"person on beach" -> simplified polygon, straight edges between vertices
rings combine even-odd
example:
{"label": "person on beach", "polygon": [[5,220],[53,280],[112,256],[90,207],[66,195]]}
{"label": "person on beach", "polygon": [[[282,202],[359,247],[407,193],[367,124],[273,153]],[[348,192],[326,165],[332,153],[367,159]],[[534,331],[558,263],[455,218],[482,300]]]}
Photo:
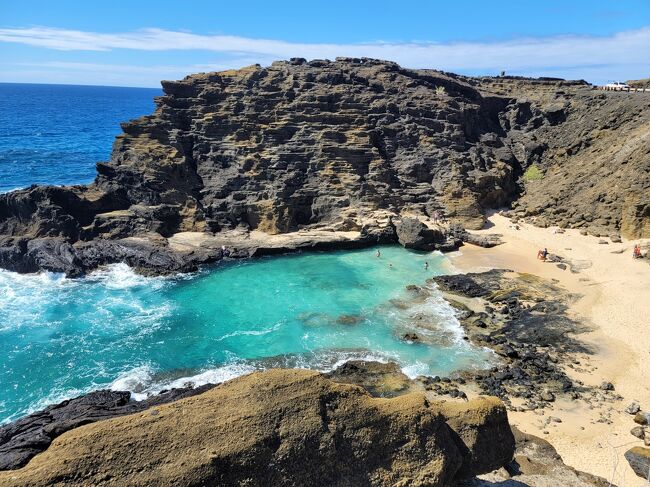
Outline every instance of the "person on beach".
{"label": "person on beach", "polygon": [[546,261],[548,254],[547,248],[542,249],[544,250],[539,250],[537,255],[537,259],[544,261]]}
{"label": "person on beach", "polygon": [[639,244],[637,244],[634,246],[633,253],[633,258],[635,259],[640,258],[642,257],[641,252],[641,248]]}

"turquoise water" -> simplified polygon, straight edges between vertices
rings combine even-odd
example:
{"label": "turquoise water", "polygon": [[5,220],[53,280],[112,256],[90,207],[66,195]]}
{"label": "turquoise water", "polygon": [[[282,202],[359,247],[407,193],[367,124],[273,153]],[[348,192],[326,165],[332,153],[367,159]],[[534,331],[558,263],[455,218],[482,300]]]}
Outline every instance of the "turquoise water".
{"label": "turquoise water", "polygon": [[[381,248],[382,257],[376,258],[376,249],[325,253],[309,253],[222,264],[200,273],[173,278],[147,278],[134,274],[126,265],[115,265],[81,280],[71,280],[55,274],[21,275],[0,270],[0,422],[16,418],[54,402],[98,388],[128,389],[141,396],[174,386],[222,381],[253,370],[276,366],[293,366],[327,370],[349,359],[396,360],[411,377],[420,374],[446,374],[459,368],[484,367],[491,357],[487,351],[472,348],[464,340],[453,311],[438,293],[423,301],[405,289],[406,284],[424,284],[427,277],[446,272],[447,262],[441,254],[422,254],[391,246]],[[399,338],[406,332],[416,332],[425,343],[408,343]],[[424,270],[424,261],[429,261],[430,269]]]}

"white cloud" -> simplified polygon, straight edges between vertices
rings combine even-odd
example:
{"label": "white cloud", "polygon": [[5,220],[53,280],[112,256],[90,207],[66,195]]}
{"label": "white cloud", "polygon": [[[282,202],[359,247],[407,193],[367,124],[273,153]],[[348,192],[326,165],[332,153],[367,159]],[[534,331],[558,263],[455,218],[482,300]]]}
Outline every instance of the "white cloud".
{"label": "white cloud", "polygon": [[[494,73],[503,69],[512,73],[530,75],[554,75],[578,78],[584,77],[594,82],[601,82],[607,79],[646,75],[650,68],[647,55],[650,44],[650,27],[618,33],[604,37],[570,35],[542,38],[527,38],[496,42],[466,42],[444,43],[422,42],[372,42],[353,44],[300,43],[222,35],[205,35],[157,29],[147,29],[124,33],[96,33],[44,27],[34,27],[21,29],[0,29],[0,42],[18,43],[50,49],[70,51],[107,51],[125,49],[143,51],[173,51],[177,50],[206,51],[234,56],[228,63],[230,68],[242,64],[235,64],[245,59],[247,64],[291,57],[320,58],[334,58],[338,56],[369,57],[393,60],[406,67],[440,69],[449,71]],[[141,72],[143,68],[133,67]]]}

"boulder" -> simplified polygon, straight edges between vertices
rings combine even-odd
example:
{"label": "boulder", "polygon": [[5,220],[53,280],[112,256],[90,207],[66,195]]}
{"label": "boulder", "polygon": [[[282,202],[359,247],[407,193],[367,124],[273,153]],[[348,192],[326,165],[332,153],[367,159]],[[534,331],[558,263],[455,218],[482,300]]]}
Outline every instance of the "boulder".
{"label": "boulder", "polygon": [[600,386],[600,389],[604,391],[614,391],[615,389],[614,385],[610,382],[606,381],[603,381]]}
{"label": "boulder", "polygon": [[395,224],[395,227],[399,243],[406,248],[424,251],[430,251],[435,249],[436,243],[442,243],[447,240],[440,230],[430,228],[425,224],[418,220],[413,218],[403,218]]}
{"label": "boulder", "polygon": [[351,384],[357,385],[362,387],[375,397],[394,397],[408,392],[411,386],[411,380],[405,375],[397,364],[393,362],[384,363],[373,361],[352,360],[344,363],[332,371],[325,374],[328,378],[338,383]]}
{"label": "boulder", "polygon": [[642,426],[634,426],[630,431],[631,434],[636,437],[640,439],[644,439],[645,435],[645,428]]}
{"label": "boulder", "polygon": [[639,446],[629,449],[631,450],[626,451],[624,455],[634,472],[640,477],[646,480],[650,475],[650,448],[638,447]]}
{"label": "boulder", "polygon": [[646,425],[650,424],[650,413],[646,413],[640,411],[635,414],[634,421],[638,424],[642,425]]}
{"label": "boulder", "polygon": [[483,398],[461,405],[431,403],[419,392],[392,399],[373,398],[358,386],[335,383],[314,371],[277,369],[251,374],[222,384],[204,393],[139,413],[86,425],[67,432],[55,439],[50,448],[19,470],[0,473],[0,486],[99,485],[288,485],[361,485],[380,486],[407,485],[448,486],[465,477],[497,469],[513,457],[514,443],[503,404],[492,398]]}
{"label": "boulder", "polygon": [[448,402],[442,403],[438,406],[447,423],[458,435],[462,441],[459,445],[459,449],[463,452],[464,462],[456,475],[460,478],[468,478],[495,470],[497,465],[505,465],[511,460],[515,446],[515,440],[508,423],[506,410],[499,398],[480,396],[466,403],[454,402]]}

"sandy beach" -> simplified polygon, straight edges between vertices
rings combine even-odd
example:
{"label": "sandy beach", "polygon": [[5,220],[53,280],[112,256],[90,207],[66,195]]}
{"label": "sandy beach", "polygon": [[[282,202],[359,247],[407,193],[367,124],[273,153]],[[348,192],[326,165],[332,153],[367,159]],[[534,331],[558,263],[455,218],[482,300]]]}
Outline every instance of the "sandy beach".
{"label": "sandy beach", "polygon": [[[510,421],[523,431],[543,437],[553,444],[568,465],[602,477],[618,486],[635,487],[649,484],[634,474],[623,456],[625,450],[644,443],[630,434],[630,429],[636,425],[624,408],[633,401],[638,401],[644,410],[650,410],[650,335],[647,328],[650,323],[650,264],[632,258],[632,246],[639,241],[612,242],[607,238],[580,235],[578,230],[568,230],[564,233],[555,233],[556,227],[540,228],[518,222],[519,230],[505,217],[495,214],[490,217],[486,229],[475,233],[494,233],[502,235],[503,244],[489,250],[465,244],[459,252],[450,254],[454,267],[463,272],[469,272],[500,268],[529,273],[545,278],[557,280],[560,285],[579,297],[570,306],[571,314],[592,328],[590,332],[579,335],[579,339],[593,346],[594,353],[575,358],[577,363],[565,368],[571,378],[597,387],[604,381],[612,382],[623,400],[599,405],[590,405],[583,401],[557,400],[549,412],[509,412]],[[572,263],[578,272],[560,269],[553,263],[536,260],[537,250],[544,248]],[[544,426],[549,416],[561,419]]]}

